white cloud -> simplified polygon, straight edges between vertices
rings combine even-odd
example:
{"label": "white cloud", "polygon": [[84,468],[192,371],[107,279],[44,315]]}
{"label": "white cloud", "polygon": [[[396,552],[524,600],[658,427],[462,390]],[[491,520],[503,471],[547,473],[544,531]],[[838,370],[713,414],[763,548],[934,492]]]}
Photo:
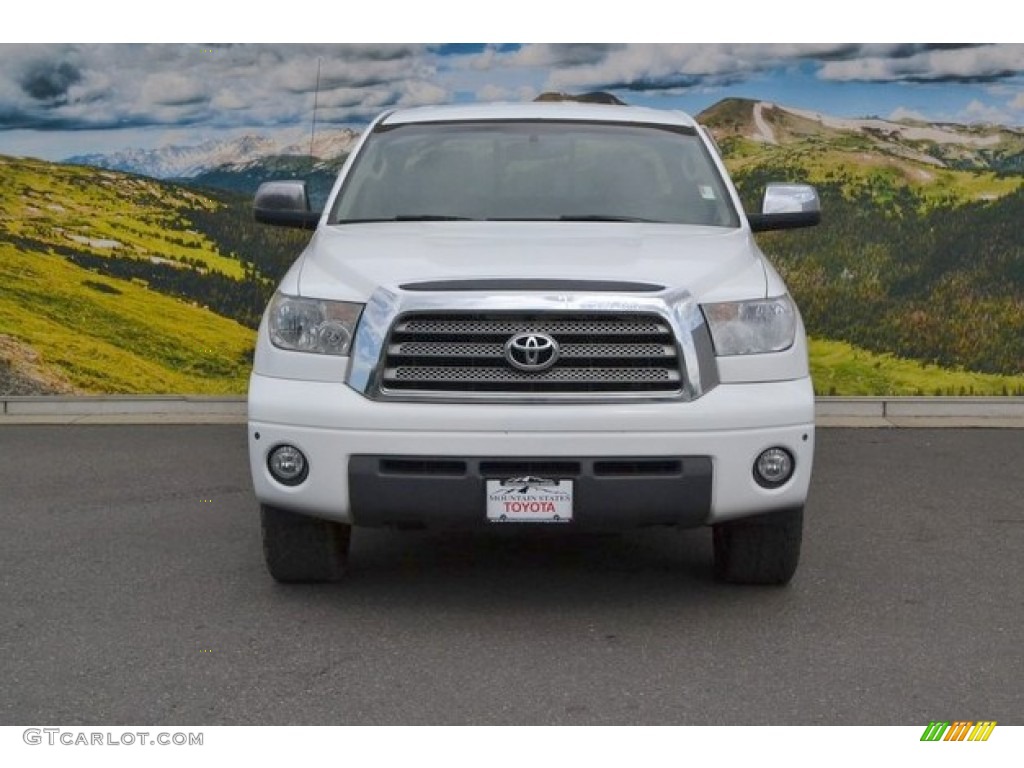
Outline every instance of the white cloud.
{"label": "white cloud", "polygon": [[321,91],[316,101],[321,107],[336,108],[340,109],[365,105],[369,102],[375,101],[379,104],[382,97],[386,99],[394,97],[394,91],[385,87],[367,88],[341,87],[326,92]]}
{"label": "white cloud", "polygon": [[998,102],[1008,113],[1023,110],[1024,45],[1006,44],[940,50],[919,45],[791,44],[534,44],[515,49],[485,48],[481,53],[445,56],[423,45],[235,45],[211,48],[192,45],[62,45],[0,46],[0,129],[68,129],[203,126],[211,130],[301,124],[310,120],[320,63],[319,119],[328,122],[360,122],[392,105],[432,104],[475,95],[478,100],[531,100],[540,90],[581,91],[598,89],[647,90],[661,94],[701,93],[798,66],[828,80],[984,81],[1007,90],[998,95],[978,89],[980,103],[966,116],[976,120],[993,119]]}
{"label": "white cloud", "polygon": [[873,56],[826,62],[817,73],[822,79],[840,81],[892,81],[905,80],[929,82],[957,81],[962,82],[982,82],[1002,79],[1024,72],[1024,44],[999,44],[970,47],[921,51],[908,56],[895,57]]}
{"label": "white cloud", "polygon": [[563,63],[556,60],[560,49],[549,47],[528,47],[523,49],[521,59],[537,61],[553,68],[547,86],[556,90],[567,90],[627,86],[657,89],[697,83],[706,78],[727,78],[746,73],[765,63],[751,48],[760,46],[719,46],[707,44],[685,45],[649,45],[631,44],[606,51],[602,57],[593,61],[583,61],[582,56],[573,56]]}
{"label": "white cloud", "polygon": [[477,101],[486,102],[518,102],[531,101],[537,96],[538,92],[534,87],[528,85],[516,86],[503,86],[492,83],[488,83],[477,90],[475,94]]}
{"label": "white cloud", "polygon": [[404,106],[413,106],[439,104],[450,100],[450,94],[446,89],[434,83],[423,80],[411,80],[403,83],[402,87],[404,92],[397,102]]}
{"label": "white cloud", "polygon": [[889,120],[894,121],[909,120],[925,122],[930,122],[928,117],[917,111],[900,106],[893,110],[888,117]]}
{"label": "white cloud", "polygon": [[496,85],[492,83],[488,83],[476,91],[476,100],[483,102],[500,102],[512,100],[512,89]]}
{"label": "white cloud", "polygon": [[495,46],[488,46],[480,53],[469,56],[461,57],[457,60],[456,65],[461,68],[483,71],[502,66],[508,60],[509,56],[501,54]]}
{"label": "white cloud", "polygon": [[143,82],[141,94],[144,103],[155,105],[178,105],[193,104],[207,100],[208,96],[202,84],[197,80],[175,72],[161,72],[148,76]]}
{"label": "white cloud", "polygon": [[1018,71],[1024,68],[1018,52],[1002,50],[1013,46],[989,46],[984,49],[936,49],[926,44],[772,44],[706,44],[528,45],[517,51],[503,54],[487,51],[481,55],[478,65],[496,69],[504,59],[504,66],[550,69],[551,73],[547,86],[558,90],[567,90],[605,87],[665,91],[735,83],[752,77],[761,72],[806,61],[818,66],[824,79],[902,79],[902,63],[913,62],[906,68],[912,78],[918,66],[928,62],[942,66],[941,76],[962,73],[963,77],[999,76],[1009,70]]}
{"label": "white cloud", "polygon": [[985,104],[976,99],[971,101],[959,115],[959,119],[967,123],[1010,124],[1014,122],[1013,117],[1005,111],[993,106]]}
{"label": "white cloud", "polygon": [[216,110],[236,110],[241,109],[247,106],[246,102],[241,98],[237,92],[229,88],[223,88],[214,95],[210,102],[210,106]]}
{"label": "white cloud", "polygon": [[756,44],[532,44],[515,51],[501,52],[491,48],[467,60],[464,66],[492,71],[504,68],[550,71],[546,87],[558,90],[617,88],[664,91],[734,83],[748,79],[758,73],[809,61],[823,80],[858,81],[996,82],[1024,73],[1024,44],[1010,44],[959,46],[919,44]]}
{"label": "white cloud", "polygon": [[[533,44],[525,46],[507,57],[514,66],[533,67],[569,67],[589,65],[597,65],[604,61],[610,53],[630,47],[624,44]],[[650,49],[658,46],[642,46]]]}
{"label": "white cloud", "polygon": [[368,113],[396,103],[433,103],[450,95],[436,80],[436,61],[426,47],[403,45],[274,45],[206,47],[191,45],[58,45],[0,46],[0,130],[16,128],[54,129],[125,128],[136,126],[204,124],[212,129],[300,122],[308,119],[317,83],[317,64],[321,66],[320,89],[326,104],[325,119],[343,121],[364,120]]}

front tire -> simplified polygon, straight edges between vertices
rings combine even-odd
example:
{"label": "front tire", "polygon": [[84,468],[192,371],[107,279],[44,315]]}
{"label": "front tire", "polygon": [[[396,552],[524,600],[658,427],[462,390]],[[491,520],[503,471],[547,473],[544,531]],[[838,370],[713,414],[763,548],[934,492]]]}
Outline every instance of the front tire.
{"label": "front tire", "polygon": [[261,523],[264,555],[267,568],[273,578],[280,583],[318,583],[340,581],[347,567],[352,526],[299,514],[261,504]]}
{"label": "front tire", "polygon": [[783,585],[790,581],[796,570],[799,560],[802,537],[803,507],[768,513],[749,518],[713,525],[714,569],[716,579],[729,583],[759,585]]}

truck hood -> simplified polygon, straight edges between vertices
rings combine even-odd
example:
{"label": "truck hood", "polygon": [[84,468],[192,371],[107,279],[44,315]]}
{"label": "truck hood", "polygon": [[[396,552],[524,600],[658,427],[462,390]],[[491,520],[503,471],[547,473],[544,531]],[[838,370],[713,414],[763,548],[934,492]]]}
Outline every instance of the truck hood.
{"label": "truck hood", "polygon": [[299,261],[280,286],[284,292],[325,299],[364,301],[380,286],[392,288],[416,282],[477,279],[528,279],[627,281],[659,284],[669,288],[685,288],[700,301],[749,298],[766,295],[766,275],[760,252],[748,230],[660,224],[547,222],[389,222],[320,227]]}

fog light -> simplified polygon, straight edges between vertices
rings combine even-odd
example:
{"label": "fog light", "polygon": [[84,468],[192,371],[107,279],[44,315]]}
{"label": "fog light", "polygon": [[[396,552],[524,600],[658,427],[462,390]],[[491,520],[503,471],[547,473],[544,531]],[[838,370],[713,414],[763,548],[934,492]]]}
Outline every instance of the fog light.
{"label": "fog light", "polygon": [[754,465],[754,478],[762,487],[771,488],[779,487],[789,480],[794,470],[794,460],[789,451],[778,447],[774,447],[766,450],[759,455]]}
{"label": "fog light", "polygon": [[280,445],[271,450],[268,457],[268,467],[271,474],[277,481],[283,484],[292,486],[297,485],[304,481],[308,473],[308,463],[303,453],[295,447],[290,445]]}

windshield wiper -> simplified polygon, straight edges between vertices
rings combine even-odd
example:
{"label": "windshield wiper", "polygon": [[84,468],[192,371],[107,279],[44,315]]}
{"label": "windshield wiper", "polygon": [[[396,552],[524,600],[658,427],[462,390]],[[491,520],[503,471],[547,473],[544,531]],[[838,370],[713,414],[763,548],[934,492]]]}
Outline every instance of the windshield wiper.
{"label": "windshield wiper", "polygon": [[597,214],[569,214],[561,216],[557,219],[561,221],[602,222],[652,223],[662,223],[655,220],[637,217]]}
{"label": "windshield wiper", "polygon": [[463,217],[443,215],[437,215],[424,214],[420,215],[399,215],[391,217],[358,218],[348,219],[340,219],[335,223],[341,225],[348,224],[371,223],[394,222],[438,221],[467,221],[472,220],[467,217]]}
{"label": "windshield wiper", "polygon": [[614,222],[637,223],[666,223],[662,221],[636,217],[596,214],[568,214],[559,216],[543,217],[487,217],[485,221],[510,222],[554,222],[558,221],[573,222]]}
{"label": "windshield wiper", "polygon": [[[637,217],[598,214],[567,214],[554,217],[489,217],[486,221],[534,221],[601,222],[649,223],[664,223],[659,221]],[[345,219],[339,220],[336,224],[394,222],[421,222],[444,221],[475,221],[480,220],[468,217],[434,214],[401,214],[392,217]]]}
{"label": "windshield wiper", "polygon": [[404,214],[395,216],[393,220],[396,221],[465,221],[473,220],[468,217],[455,216],[451,215],[417,214]]}

